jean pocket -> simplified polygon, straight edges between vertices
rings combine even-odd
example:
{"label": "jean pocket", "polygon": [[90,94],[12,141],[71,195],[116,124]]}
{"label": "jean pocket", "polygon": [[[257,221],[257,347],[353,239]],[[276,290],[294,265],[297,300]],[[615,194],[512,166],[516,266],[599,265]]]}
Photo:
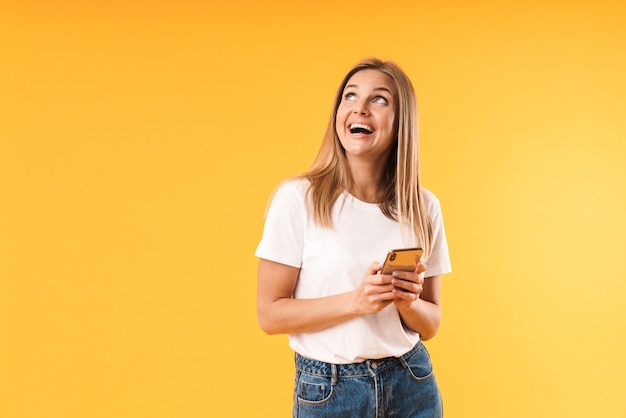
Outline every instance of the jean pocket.
{"label": "jean pocket", "polygon": [[334,387],[331,383],[331,378],[329,377],[309,374],[300,371],[296,383],[297,384],[296,391],[297,397],[299,402],[310,404],[322,404],[330,400],[334,392]]}
{"label": "jean pocket", "polygon": [[406,368],[411,377],[414,381],[424,381],[431,378],[433,375],[433,367],[428,353],[426,349],[422,344],[413,355],[406,359]]}

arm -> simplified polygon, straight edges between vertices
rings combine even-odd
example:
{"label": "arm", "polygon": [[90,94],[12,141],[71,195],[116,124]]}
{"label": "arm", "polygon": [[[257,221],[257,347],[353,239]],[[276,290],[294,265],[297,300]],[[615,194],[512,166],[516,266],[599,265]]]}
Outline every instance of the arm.
{"label": "arm", "polygon": [[406,327],[419,333],[422,340],[428,340],[435,336],[440,326],[442,314],[440,303],[441,275],[423,278],[422,272],[425,270],[425,266],[417,268],[420,273],[397,272],[397,276],[393,283],[398,287],[394,291],[396,298],[394,301],[398,309],[403,322]]}
{"label": "arm", "polygon": [[299,273],[297,268],[260,258],[258,269],[257,314],[260,327],[268,334],[288,333],[293,334],[317,331],[348,320],[361,315],[377,312],[392,303],[394,298],[390,275],[380,275],[375,273],[380,269],[379,263],[373,263],[367,271],[360,286],[353,291],[320,298],[308,299],[295,299],[293,295]]}

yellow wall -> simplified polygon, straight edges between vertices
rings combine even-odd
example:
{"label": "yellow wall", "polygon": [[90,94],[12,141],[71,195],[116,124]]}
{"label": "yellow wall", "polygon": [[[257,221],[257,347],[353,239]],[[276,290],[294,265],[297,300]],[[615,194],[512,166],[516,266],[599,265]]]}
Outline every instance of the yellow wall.
{"label": "yellow wall", "polygon": [[447,417],[626,417],[626,243],[626,6],[623,1],[363,1],[359,2],[199,1],[143,2],[13,1],[0,5],[0,416],[9,418],[260,417],[290,416],[293,360],[285,336],[266,337],[257,327],[255,315],[256,246],[261,232],[266,198],[279,180],[306,169],[317,151],[337,83],[353,63],[372,54],[397,61],[412,77],[419,97],[424,184],[442,199],[454,270],[444,281],[444,323],[438,337],[428,342],[444,398]]}

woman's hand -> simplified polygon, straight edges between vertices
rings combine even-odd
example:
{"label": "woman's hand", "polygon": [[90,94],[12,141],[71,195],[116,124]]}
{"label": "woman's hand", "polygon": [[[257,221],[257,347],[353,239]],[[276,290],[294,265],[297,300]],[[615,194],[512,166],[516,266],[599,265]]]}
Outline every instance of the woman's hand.
{"label": "woman's hand", "polygon": [[375,261],[369,267],[365,274],[359,287],[354,291],[355,299],[355,311],[361,314],[369,314],[379,312],[393,302],[395,297],[394,292],[394,285],[392,284],[393,276],[380,274],[378,273],[383,266]]}
{"label": "woman's hand", "polygon": [[420,262],[414,272],[396,271],[391,274],[393,278],[391,282],[394,287],[392,291],[394,298],[394,302],[399,308],[407,306],[419,298],[423,290],[424,284],[424,273],[426,270],[426,265]]}
{"label": "woman's hand", "polygon": [[430,339],[437,333],[441,320],[440,294],[441,280],[441,275],[430,276],[425,278],[426,265],[420,263],[414,272],[400,272],[394,273],[392,281],[394,288],[392,292],[394,295],[394,303],[398,309],[401,318],[405,327],[414,331],[420,334],[420,338],[424,341]]}

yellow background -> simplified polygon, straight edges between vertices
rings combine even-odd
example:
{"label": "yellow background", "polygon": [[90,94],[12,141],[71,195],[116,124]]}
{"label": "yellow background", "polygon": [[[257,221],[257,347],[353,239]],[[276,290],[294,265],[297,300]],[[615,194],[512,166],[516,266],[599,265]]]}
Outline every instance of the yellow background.
{"label": "yellow background", "polygon": [[279,180],[308,169],[323,134],[336,86],[347,70],[361,58],[375,55],[398,62],[414,81],[420,106],[423,181],[442,201],[454,271],[443,280],[444,323],[437,337],[428,343],[444,398],[446,417],[626,417],[626,63],[626,6],[623,1],[327,1],[127,2],[119,1],[3,1],[0,11],[0,416],[9,418],[78,417],[285,417],[290,415],[293,367],[286,336],[266,336],[257,327],[255,314],[256,246],[260,237],[267,198]]}

